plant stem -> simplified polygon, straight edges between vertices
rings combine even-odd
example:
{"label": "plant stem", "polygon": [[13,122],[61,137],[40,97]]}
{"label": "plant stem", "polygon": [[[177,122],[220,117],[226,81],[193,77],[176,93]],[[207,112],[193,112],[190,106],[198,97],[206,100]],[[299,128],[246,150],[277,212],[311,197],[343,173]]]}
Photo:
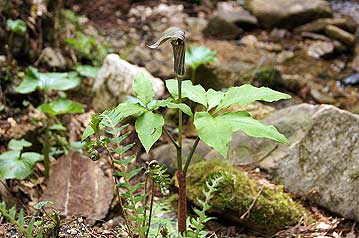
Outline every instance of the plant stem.
{"label": "plant stem", "polygon": [[[113,175],[113,177],[112,175],[115,185],[115,186],[117,197],[119,201],[122,211],[123,219],[124,217],[126,227],[129,235],[131,236],[129,237],[133,237],[132,230],[131,230],[129,222],[127,216],[126,212],[125,212],[123,204],[118,186],[117,185],[119,182],[117,177]],[[109,155],[110,162],[112,169],[113,173],[115,173],[115,169],[116,169],[114,164],[114,160],[115,160],[110,151],[107,145],[104,146],[104,147]]]}
{"label": "plant stem", "polygon": [[151,224],[151,221],[153,209],[154,195],[154,188],[155,188],[153,179],[152,178],[151,191],[151,197],[150,208],[149,219],[148,226],[146,234],[146,236],[144,237],[148,238],[150,228]]}
{"label": "plant stem", "polygon": [[192,83],[194,84],[198,83],[196,81],[196,68],[192,68],[191,77]]}
{"label": "plant stem", "polygon": [[[44,158],[45,176],[47,178],[49,177],[50,163],[49,152],[50,154],[50,140],[49,129],[51,125],[49,116],[47,114],[46,118],[47,117],[45,121],[45,134],[43,152]],[[45,95],[44,104],[48,103],[48,96],[46,92],[45,91]]]}
{"label": "plant stem", "polygon": [[12,63],[13,55],[13,46],[14,36],[14,32],[11,31],[10,35],[9,36],[7,50],[7,60],[9,65],[13,64]]}
{"label": "plant stem", "polygon": [[184,175],[185,176],[186,176],[187,170],[190,164],[192,158],[197,147],[199,143],[200,139],[198,136],[195,141],[187,158],[185,163],[183,171]]}
{"label": "plant stem", "polygon": [[[177,143],[178,147],[177,148],[177,165],[178,165],[177,169],[182,171],[182,129],[183,123],[182,112],[179,108],[178,111],[178,136]],[[178,84],[178,103],[181,103],[182,99],[182,79],[178,76],[176,76],[176,77]]]}
{"label": "plant stem", "polygon": [[[187,208],[186,193],[186,182],[185,177],[182,170],[182,128],[183,124],[182,111],[178,109],[178,138],[177,143],[178,147],[176,148],[177,150],[177,160],[178,166],[176,174],[179,187],[178,213],[178,233],[182,233],[186,231]],[[182,99],[182,79],[177,75],[176,74],[176,78],[178,82],[178,102],[180,103]]]}
{"label": "plant stem", "polygon": [[163,127],[163,129],[165,133],[169,138],[171,142],[175,145],[176,148],[178,148],[178,144],[177,143],[173,137],[170,133],[166,128],[167,127]]}

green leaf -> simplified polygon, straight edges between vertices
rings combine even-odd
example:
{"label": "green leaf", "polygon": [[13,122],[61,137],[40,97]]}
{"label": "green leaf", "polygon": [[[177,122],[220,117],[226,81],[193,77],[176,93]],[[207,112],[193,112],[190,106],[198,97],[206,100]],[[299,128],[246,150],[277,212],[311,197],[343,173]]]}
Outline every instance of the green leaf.
{"label": "green leaf", "polygon": [[19,140],[13,139],[9,142],[8,147],[9,149],[14,150],[20,151],[25,147],[30,147],[32,144],[24,139]]}
{"label": "green leaf", "polygon": [[7,30],[12,31],[12,32],[21,34],[25,33],[27,29],[26,24],[23,20],[19,19],[14,20],[8,19],[6,22],[6,26]]}
{"label": "green leaf", "polygon": [[215,51],[211,51],[210,49],[206,47],[201,46],[199,47],[190,47],[187,51],[185,57],[185,63],[193,69],[197,69],[200,65],[208,63],[217,61],[217,55]]}
{"label": "green leaf", "polygon": [[164,124],[164,120],[162,116],[163,115],[153,113],[153,112],[148,111],[143,114],[138,118],[137,119],[135,123],[136,132],[138,133],[139,138],[147,153],[148,153],[154,143],[159,139],[162,134],[162,128]]}
{"label": "green leaf", "polygon": [[196,112],[194,118],[194,124],[197,130],[200,139],[220,153],[223,157],[227,158],[228,145],[231,140],[232,134],[232,130],[231,125],[225,120],[221,120],[221,118],[212,116],[207,112]]}
{"label": "green leaf", "polygon": [[242,106],[245,106],[255,101],[262,101],[271,102],[283,99],[288,99],[292,97],[287,94],[276,91],[266,87],[262,87],[258,88],[248,84],[246,84],[239,87],[233,87],[228,90],[225,94],[219,105],[216,110],[217,112],[228,107],[233,104],[238,104]]}
{"label": "green leaf", "polygon": [[134,92],[137,97],[145,106],[153,100],[154,94],[152,83],[149,79],[145,77],[143,73],[139,73],[141,74],[137,74],[134,80],[133,87]]}
{"label": "green leaf", "polygon": [[280,143],[287,144],[289,143],[285,136],[278,132],[274,126],[270,125],[266,125],[252,118],[249,113],[241,111],[237,112],[232,112],[221,115],[220,117],[231,124],[232,131],[236,131],[240,130],[249,136],[256,137],[266,138],[271,139]]}
{"label": "green leaf", "polygon": [[160,107],[167,107],[173,109],[179,109],[186,114],[191,117],[193,116],[192,112],[190,107],[183,103],[176,103],[171,99],[168,99],[164,100],[158,100],[155,104],[153,108],[153,110],[157,110]]}
{"label": "green leaf", "polygon": [[50,103],[39,105],[38,110],[44,113],[46,113],[53,116],[70,113],[83,113],[84,111],[82,103],[78,103],[68,99],[58,99]]}
{"label": "green leaf", "polygon": [[68,129],[65,127],[60,123],[57,124],[55,124],[48,128],[51,130],[58,131],[65,131]]}
{"label": "green leaf", "polygon": [[97,67],[92,66],[88,65],[77,65],[75,68],[76,72],[78,72],[78,74],[84,77],[92,78],[96,78],[99,68]]}
{"label": "green leaf", "polygon": [[[196,85],[194,86],[190,80],[184,80],[186,81],[182,81],[182,97],[186,97],[195,102],[203,105],[207,107],[207,102],[205,89],[200,85]],[[173,79],[169,80],[166,80],[166,86],[168,90],[174,99],[178,99],[178,81]]]}
{"label": "green leaf", "polygon": [[95,134],[95,133],[94,129],[90,126],[88,126],[84,131],[81,137],[81,141],[84,141],[85,140],[90,136],[94,134]]}
{"label": "green leaf", "polygon": [[21,158],[20,155],[20,151],[9,151],[0,155],[0,178],[3,179],[23,179],[29,176],[32,172],[32,171],[34,164],[42,159],[42,155],[34,152],[28,152],[21,154]]}
{"label": "green leaf", "polygon": [[26,94],[34,91],[38,89],[46,91],[55,90],[63,91],[71,89],[77,87],[81,81],[76,72],[58,73],[40,73],[36,68],[32,67],[27,67],[25,74],[25,78],[18,87],[15,88],[16,92]]}
{"label": "green leaf", "polygon": [[220,91],[216,91],[212,89],[210,89],[206,92],[206,96],[208,104],[207,111],[208,111],[217,106],[220,102],[224,96],[225,93]]}

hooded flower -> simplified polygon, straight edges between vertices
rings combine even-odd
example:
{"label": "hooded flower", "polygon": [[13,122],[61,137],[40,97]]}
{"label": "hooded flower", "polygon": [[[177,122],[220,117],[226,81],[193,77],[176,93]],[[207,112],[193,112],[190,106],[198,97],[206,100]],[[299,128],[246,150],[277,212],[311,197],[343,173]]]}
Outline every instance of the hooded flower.
{"label": "hooded flower", "polygon": [[185,72],[185,32],[181,29],[177,27],[170,27],[162,33],[159,39],[153,44],[148,46],[150,48],[155,49],[157,48],[164,43],[168,41],[170,41],[171,44],[173,49],[174,59],[174,73],[178,76],[183,76]]}

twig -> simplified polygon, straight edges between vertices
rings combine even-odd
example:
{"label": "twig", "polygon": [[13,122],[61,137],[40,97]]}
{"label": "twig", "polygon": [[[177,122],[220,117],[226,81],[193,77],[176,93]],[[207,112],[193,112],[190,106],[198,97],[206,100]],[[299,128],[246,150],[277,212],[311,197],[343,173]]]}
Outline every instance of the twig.
{"label": "twig", "polygon": [[171,141],[175,146],[177,149],[179,147],[177,143],[173,137],[170,133],[166,128],[167,127],[163,127],[163,129],[165,133],[169,138]]}
{"label": "twig", "polygon": [[261,186],[260,190],[254,199],[252,203],[248,209],[240,218],[241,219],[243,219],[250,214],[251,209],[254,207],[258,199],[264,188],[264,185],[262,185],[262,188]]}

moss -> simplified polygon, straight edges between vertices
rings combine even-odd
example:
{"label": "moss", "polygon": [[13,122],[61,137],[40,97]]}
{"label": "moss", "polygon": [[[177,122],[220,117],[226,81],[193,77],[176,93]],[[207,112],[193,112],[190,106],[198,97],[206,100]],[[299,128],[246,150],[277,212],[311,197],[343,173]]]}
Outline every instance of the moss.
{"label": "moss", "polygon": [[246,218],[239,219],[248,209],[261,189],[262,185],[255,180],[249,177],[242,172],[232,166],[216,160],[205,161],[195,164],[189,169],[187,181],[188,191],[188,199],[196,204],[196,197],[202,197],[201,191],[205,188],[205,182],[210,177],[219,174],[225,174],[225,179],[211,203],[212,206],[211,213],[218,214],[227,219],[233,222],[240,223],[248,229],[256,231],[265,234],[273,234],[278,231],[287,227],[298,223],[302,217],[310,218],[309,212],[297,202],[293,201],[289,195],[283,192],[282,186],[275,189],[265,186],[259,196],[255,204]]}

